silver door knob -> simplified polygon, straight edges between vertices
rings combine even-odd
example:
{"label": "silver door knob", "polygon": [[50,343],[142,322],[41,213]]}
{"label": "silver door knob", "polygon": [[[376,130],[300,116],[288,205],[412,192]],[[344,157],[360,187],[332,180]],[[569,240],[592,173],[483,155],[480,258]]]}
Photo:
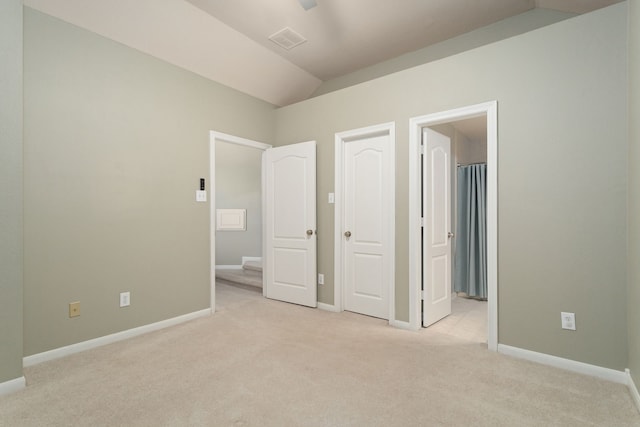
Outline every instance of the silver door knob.
{"label": "silver door knob", "polygon": [[454,233],[452,232],[448,232],[448,238],[452,238],[454,237]]}
{"label": "silver door knob", "polygon": [[312,236],[313,234],[313,230],[309,229],[307,231],[306,229],[306,233],[308,236]]}
{"label": "silver door knob", "polygon": [[347,238],[351,237],[351,233],[350,231],[346,231],[344,234]]}

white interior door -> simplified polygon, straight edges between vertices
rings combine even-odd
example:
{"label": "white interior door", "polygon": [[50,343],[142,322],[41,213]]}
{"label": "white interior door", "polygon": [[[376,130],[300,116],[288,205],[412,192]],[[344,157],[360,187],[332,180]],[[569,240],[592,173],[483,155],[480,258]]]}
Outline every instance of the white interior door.
{"label": "white interior door", "polygon": [[314,141],[267,149],[264,154],[266,183],[265,188],[265,262],[264,266],[266,297],[307,306],[317,307],[316,262],[316,146]]}
{"label": "white interior door", "polygon": [[344,143],[344,181],[342,194],[344,210],[343,229],[343,263],[344,309],[355,312],[380,318],[389,319],[389,295],[393,281],[392,275],[391,254],[392,249],[390,213],[394,206],[392,195],[393,178],[391,164],[391,151],[390,134],[385,134],[353,140]]}
{"label": "white interior door", "polygon": [[451,165],[450,138],[428,128],[423,128],[423,143],[425,147],[423,159],[423,316],[422,324],[426,327],[451,314],[451,240],[453,236],[451,228]]}

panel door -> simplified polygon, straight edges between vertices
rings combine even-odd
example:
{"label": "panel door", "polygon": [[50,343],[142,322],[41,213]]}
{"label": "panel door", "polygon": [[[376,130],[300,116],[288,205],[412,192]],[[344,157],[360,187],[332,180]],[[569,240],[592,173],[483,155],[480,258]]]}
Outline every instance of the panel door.
{"label": "panel door", "polygon": [[389,228],[389,214],[395,203],[390,196],[391,177],[388,159],[390,150],[389,135],[367,137],[345,143],[344,154],[344,232],[343,239],[344,309],[355,312],[385,319],[389,319],[389,294],[392,281],[389,254],[391,246]]}
{"label": "panel door", "polygon": [[424,220],[423,233],[423,326],[428,326],[445,317],[451,313],[451,239],[453,235],[451,228],[451,161],[450,138],[426,127],[423,131],[423,143],[425,147],[423,159],[423,216]]}
{"label": "panel door", "polygon": [[314,141],[267,149],[265,153],[265,244],[266,258],[264,268],[266,290],[265,295],[269,298],[312,307],[317,307],[316,260],[316,146]]}

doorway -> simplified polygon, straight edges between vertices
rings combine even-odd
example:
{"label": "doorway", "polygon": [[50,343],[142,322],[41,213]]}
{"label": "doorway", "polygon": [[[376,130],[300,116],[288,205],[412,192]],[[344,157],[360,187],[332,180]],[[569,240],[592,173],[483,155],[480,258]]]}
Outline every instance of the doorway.
{"label": "doorway", "polygon": [[[317,305],[316,260],[316,142],[312,141],[277,147],[222,133],[210,131],[210,251],[211,257],[210,280],[210,302],[212,311],[215,312],[216,302],[216,230],[219,223],[216,208],[216,143],[229,143],[261,150],[261,186],[260,184],[262,239],[262,295],[269,298],[313,307]],[[236,225],[242,221],[232,216],[229,224]]]}
{"label": "doorway", "polygon": [[338,311],[345,310],[388,320],[395,318],[394,310],[395,198],[395,123],[388,123],[335,134],[335,145],[336,167],[335,184],[335,304]]}
{"label": "doorway", "polygon": [[[211,300],[210,302],[212,311],[215,311],[216,295],[216,266],[220,264],[216,256],[216,236],[218,220],[216,201],[216,149],[219,144],[228,144],[248,149],[259,151],[260,155],[266,150],[272,147],[266,144],[218,132],[210,131],[210,175],[209,179],[210,197],[210,247],[211,259],[210,284]],[[260,170],[260,203],[261,207],[258,212],[260,224],[262,225],[264,213],[264,171]],[[231,218],[228,222],[234,226],[242,221],[236,219],[240,216],[231,217],[239,213],[230,211],[226,213]],[[237,261],[227,261],[223,259],[222,264],[229,266],[231,271],[236,265]],[[264,279],[261,279],[262,283],[262,294],[266,292],[264,284]],[[262,242],[260,250],[261,254],[264,255],[264,242]],[[257,260],[249,258],[247,264],[253,266],[252,262]],[[224,231],[224,233],[239,233],[235,230],[233,231]],[[229,277],[231,278],[235,272],[229,271]],[[243,212],[245,222],[247,219],[247,213]],[[239,258],[241,256],[237,254],[235,258]],[[261,238],[264,232],[260,231]],[[237,208],[232,211],[238,211]],[[243,228],[240,224],[239,228]],[[227,264],[231,263],[231,267]],[[253,210],[256,210],[255,205]]]}
{"label": "doorway", "polygon": [[410,120],[410,164],[409,177],[410,195],[409,199],[410,255],[410,318],[408,326],[412,329],[422,328],[423,294],[422,286],[423,268],[422,224],[421,143],[425,128],[471,118],[482,117],[486,118],[487,146],[487,290],[487,343],[490,350],[497,351],[497,196],[497,101],[489,102],[414,118]]}
{"label": "doorway", "polygon": [[[487,343],[487,314],[486,237],[486,164],[487,160],[486,139],[486,115],[464,119],[425,128],[425,132],[435,132],[450,140],[450,158],[446,163],[450,185],[450,202],[444,203],[448,209],[443,209],[443,214],[450,223],[449,227],[442,231],[440,240],[450,245],[450,256],[446,273],[450,276],[450,280],[440,280],[444,285],[441,293],[451,298],[449,302],[443,298],[442,303],[447,305],[445,312],[439,314],[437,308],[433,303],[431,294],[427,294],[423,303],[423,316],[429,316],[422,323],[423,327],[463,339],[481,343]],[[432,220],[425,225],[423,231],[423,243],[429,231]],[[433,259],[430,253],[431,246],[426,246],[425,256],[427,260]],[[438,180],[425,179],[423,188]],[[433,277],[437,269],[429,268]],[[444,238],[445,232],[449,231],[449,239]],[[432,142],[425,133],[427,142]],[[426,149],[427,158],[431,150]],[[425,306],[435,308],[428,311]]]}

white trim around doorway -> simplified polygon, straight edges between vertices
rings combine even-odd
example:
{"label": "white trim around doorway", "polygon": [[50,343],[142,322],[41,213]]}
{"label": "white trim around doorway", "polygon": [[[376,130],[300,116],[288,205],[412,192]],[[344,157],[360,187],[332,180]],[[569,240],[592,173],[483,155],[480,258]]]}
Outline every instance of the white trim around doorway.
{"label": "white trim around doorway", "polygon": [[[215,242],[216,225],[215,186],[215,146],[216,142],[225,142],[258,149],[263,151],[273,147],[271,145],[215,131],[210,131],[210,143],[209,147],[210,161],[209,186],[210,198],[210,212],[209,212],[210,226],[209,230],[210,236],[210,304],[211,312],[215,313],[215,269],[216,265]],[[264,164],[262,164],[262,192],[263,222],[264,220],[264,185],[265,181],[264,176]],[[263,256],[264,254],[264,230],[263,226]],[[263,283],[263,295],[266,289]]]}
{"label": "white trim around doorway", "polygon": [[410,136],[409,147],[410,162],[409,167],[409,282],[409,325],[411,329],[418,330],[422,327],[421,274],[422,250],[420,237],[421,233],[420,219],[421,215],[420,148],[423,128],[429,126],[486,115],[487,123],[487,245],[488,303],[488,329],[487,333],[488,349],[494,351],[498,351],[498,336],[497,241],[497,215],[498,211],[497,196],[497,159],[497,101],[488,102],[421,116],[410,119],[409,132]]}

